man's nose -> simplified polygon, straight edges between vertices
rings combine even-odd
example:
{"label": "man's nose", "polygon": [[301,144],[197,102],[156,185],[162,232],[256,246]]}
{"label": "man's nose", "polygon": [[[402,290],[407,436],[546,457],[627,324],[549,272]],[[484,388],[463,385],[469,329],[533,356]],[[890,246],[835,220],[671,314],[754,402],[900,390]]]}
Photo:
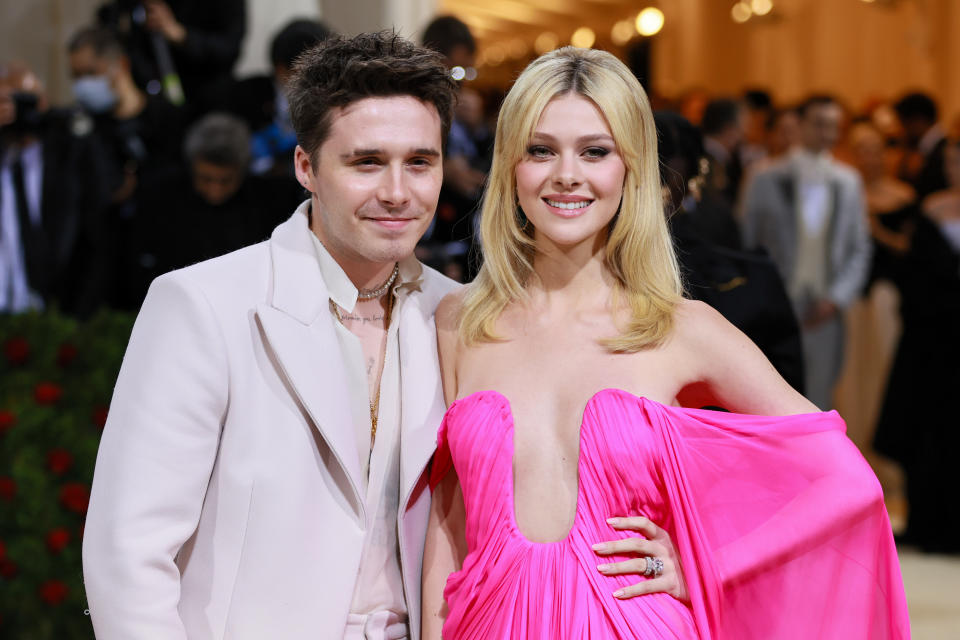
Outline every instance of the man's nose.
{"label": "man's nose", "polygon": [[404,170],[403,166],[395,166],[391,165],[386,170],[378,193],[378,197],[385,206],[394,207],[399,207],[408,203],[410,199],[410,192],[409,177]]}

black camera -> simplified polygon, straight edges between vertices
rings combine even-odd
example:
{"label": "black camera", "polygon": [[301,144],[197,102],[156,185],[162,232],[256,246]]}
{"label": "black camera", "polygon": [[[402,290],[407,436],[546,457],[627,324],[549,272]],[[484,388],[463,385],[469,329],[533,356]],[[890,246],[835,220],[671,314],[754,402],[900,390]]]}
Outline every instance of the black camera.
{"label": "black camera", "polygon": [[35,93],[23,92],[13,92],[10,96],[14,104],[15,118],[13,122],[3,127],[2,131],[14,134],[23,134],[34,133],[40,129],[43,119],[38,104],[38,97]]}

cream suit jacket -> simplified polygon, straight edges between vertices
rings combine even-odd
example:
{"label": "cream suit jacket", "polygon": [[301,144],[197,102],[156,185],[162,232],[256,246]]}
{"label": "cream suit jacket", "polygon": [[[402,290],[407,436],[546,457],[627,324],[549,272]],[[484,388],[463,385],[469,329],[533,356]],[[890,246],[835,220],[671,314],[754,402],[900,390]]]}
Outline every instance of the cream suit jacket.
{"label": "cream suit jacket", "polygon": [[[364,490],[337,340],[325,287],[308,233],[305,203],[263,243],[162,276],[153,283],[136,322],[121,369],[99,451],[83,545],[84,577],[93,624],[99,640],[248,639],[316,640],[342,638],[365,537]],[[402,570],[412,637],[419,635],[421,561],[430,499],[425,473],[444,411],[433,318],[436,304],[459,285],[425,266],[420,293],[413,293],[400,309],[399,340],[402,394],[399,537]]]}

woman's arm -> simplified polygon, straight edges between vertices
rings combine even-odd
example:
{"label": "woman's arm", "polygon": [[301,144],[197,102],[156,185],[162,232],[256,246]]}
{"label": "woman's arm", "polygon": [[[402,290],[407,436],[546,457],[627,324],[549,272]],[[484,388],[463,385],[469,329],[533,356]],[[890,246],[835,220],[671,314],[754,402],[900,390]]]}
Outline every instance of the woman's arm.
{"label": "woman's arm", "polygon": [[460,570],[467,551],[465,539],[465,511],[462,495],[455,471],[451,469],[434,490],[425,543],[423,559],[421,603],[422,607],[421,640],[439,640],[448,611],[443,594],[447,579],[451,573]]}
{"label": "woman's arm", "polygon": [[[443,623],[448,615],[443,593],[448,576],[461,568],[466,553],[465,530],[465,510],[461,491],[455,470],[451,467],[433,489],[431,506],[425,543],[422,570],[422,592],[421,596],[422,616],[421,639],[426,640],[440,640]],[[438,351],[445,399],[448,406],[457,396],[456,365],[459,341],[457,318],[459,314],[461,292],[456,292],[445,297],[437,307],[436,320]],[[439,446],[447,446],[442,441]]]}
{"label": "woman's arm", "polygon": [[681,373],[686,382],[678,395],[679,403],[689,407],[718,406],[734,412],[758,415],[787,415],[816,412],[817,407],[795,390],[785,381],[751,340],[716,311],[704,303],[686,300],[677,308],[675,337],[680,355],[677,365],[683,369]]}

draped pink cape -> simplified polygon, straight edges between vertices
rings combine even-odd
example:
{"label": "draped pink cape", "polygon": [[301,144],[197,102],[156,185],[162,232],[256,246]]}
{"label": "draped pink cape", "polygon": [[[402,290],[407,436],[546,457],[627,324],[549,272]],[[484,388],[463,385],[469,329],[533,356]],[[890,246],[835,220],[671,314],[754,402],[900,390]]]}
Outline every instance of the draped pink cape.
{"label": "draped pink cape", "polygon": [[[495,391],[479,391],[453,403],[440,426],[431,480],[432,487],[454,466],[464,495],[468,552],[461,570],[450,575],[444,593],[449,612],[443,631],[444,639],[684,638],[753,640],[909,638],[908,616],[898,562],[879,483],[860,453],[845,435],[845,424],[836,412],[770,417],[670,407],[617,389],[603,389],[589,399],[581,420],[578,493],[574,524],[564,540],[546,543],[529,542],[516,524],[513,495],[513,419],[508,398]],[[591,544],[639,534],[611,529],[607,517],[642,514],[667,530],[678,550],[690,595],[689,605],[661,592],[620,601],[611,592],[644,579],[640,576],[603,576],[595,566],[612,560],[594,554]]]}

